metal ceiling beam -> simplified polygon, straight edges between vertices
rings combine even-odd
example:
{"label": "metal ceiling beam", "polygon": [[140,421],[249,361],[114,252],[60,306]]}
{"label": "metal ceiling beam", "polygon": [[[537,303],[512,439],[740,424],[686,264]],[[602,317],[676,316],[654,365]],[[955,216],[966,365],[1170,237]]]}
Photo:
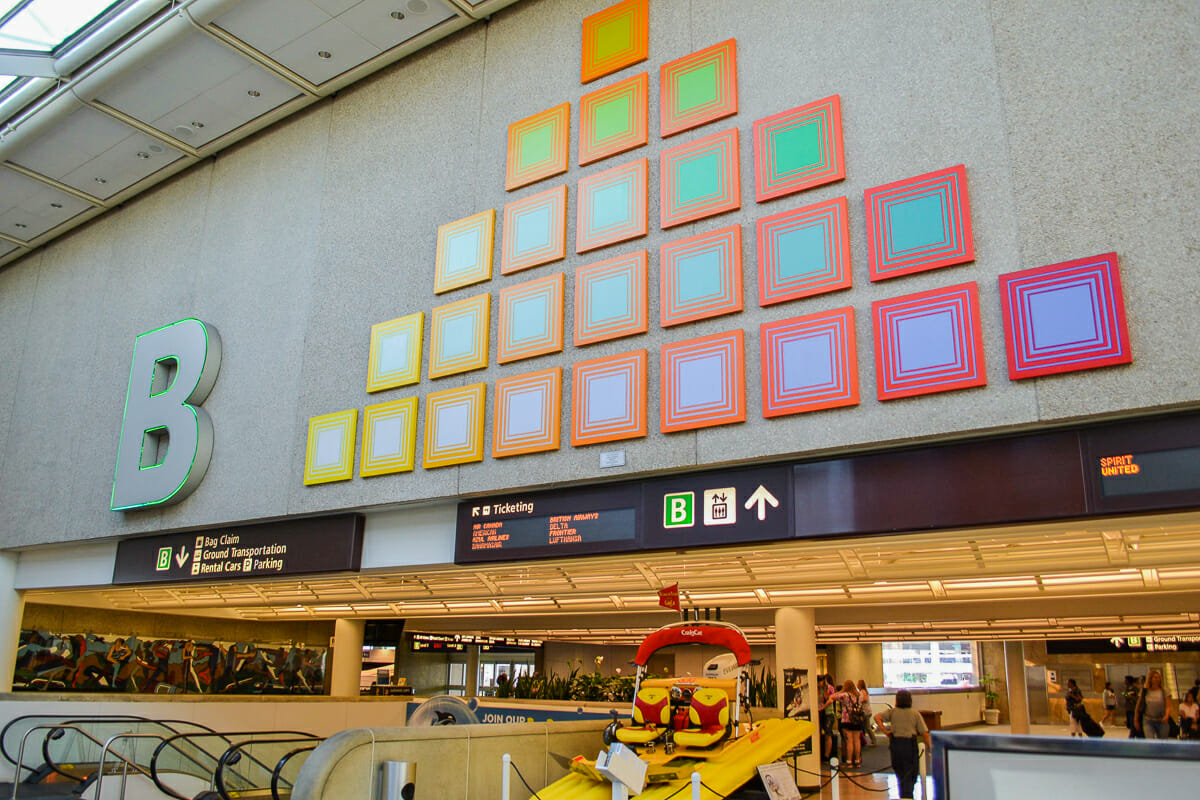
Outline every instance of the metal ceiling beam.
{"label": "metal ceiling beam", "polygon": [[0,74],[24,77],[56,78],[57,74],[55,67],[55,58],[48,54],[39,54],[23,51],[0,49]]}

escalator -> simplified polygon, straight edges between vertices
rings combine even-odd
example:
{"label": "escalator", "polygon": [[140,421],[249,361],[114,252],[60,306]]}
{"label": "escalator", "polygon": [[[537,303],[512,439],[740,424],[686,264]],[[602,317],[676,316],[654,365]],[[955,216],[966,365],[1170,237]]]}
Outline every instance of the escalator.
{"label": "escalator", "polygon": [[182,734],[163,740],[150,760],[150,772],[154,783],[163,794],[177,800],[245,800],[252,798],[288,800],[297,771],[307,756],[322,740],[307,733],[288,731],[264,731],[260,732],[206,733]]}

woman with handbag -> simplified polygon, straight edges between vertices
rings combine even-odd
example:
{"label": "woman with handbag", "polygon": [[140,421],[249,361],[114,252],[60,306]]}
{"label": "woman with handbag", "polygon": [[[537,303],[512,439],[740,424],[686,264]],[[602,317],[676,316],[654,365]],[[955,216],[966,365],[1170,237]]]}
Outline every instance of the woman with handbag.
{"label": "woman with handbag", "polygon": [[[911,798],[919,771],[918,737],[923,737],[927,751],[932,747],[928,728],[920,712],[912,708],[912,695],[907,689],[900,689],[896,695],[896,705],[875,715],[875,721],[881,730],[886,730],[889,740],[892,768],[897,777],[900,798]],[[885,723],[889,723],[891,728],[885,728]]]}
{"label": "woman with handbag", "polygon": [[1169,739],[1171,712],[1170,698],[1164,686],[1162,674],[1157,670],[1151,670],[1147,679],[1146,687],[1142,692],[1138,702],[1137,713],[1140,728],[1147,739]]}
{"label": "woman with handbag", "polygon": [[833,695],[832,699],[841,704],[841,728],[844,741],[846,760],[845,767],[861,767],[861,737],[865,724],[864,712],[860,705],[858,690],[853,680],[847,679],[844,683],[841,690]]}

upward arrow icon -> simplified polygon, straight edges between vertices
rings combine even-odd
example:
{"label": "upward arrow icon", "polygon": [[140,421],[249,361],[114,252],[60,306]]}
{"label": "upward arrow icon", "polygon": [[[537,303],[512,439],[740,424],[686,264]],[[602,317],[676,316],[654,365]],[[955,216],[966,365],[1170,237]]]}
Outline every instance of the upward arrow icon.
{"label": "upward arrow icon", "polygon": [[175,560],[178,567],[183,567],[189,558],[189,554],[185,546],[181,548],[180,553],[175,556]]}
{"label": "upward arrow icon", "polygon": [[767,503],[774,508],[778,508],[779,502],[761,483],[744,504],[744,509],[749,510],[757,503],[757,516],[759,521],[765,521]]}

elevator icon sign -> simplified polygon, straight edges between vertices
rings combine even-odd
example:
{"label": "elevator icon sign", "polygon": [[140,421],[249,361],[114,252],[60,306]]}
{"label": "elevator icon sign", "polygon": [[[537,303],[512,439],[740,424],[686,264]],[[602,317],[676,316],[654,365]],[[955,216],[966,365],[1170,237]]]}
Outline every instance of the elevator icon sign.
{"label": "elevator icon sign", "polygon": [[737,521],[737,492],[736,487],[725,487],[715,489],[705,490],[703,494],[703,522],[704,526],[734,525]]}

